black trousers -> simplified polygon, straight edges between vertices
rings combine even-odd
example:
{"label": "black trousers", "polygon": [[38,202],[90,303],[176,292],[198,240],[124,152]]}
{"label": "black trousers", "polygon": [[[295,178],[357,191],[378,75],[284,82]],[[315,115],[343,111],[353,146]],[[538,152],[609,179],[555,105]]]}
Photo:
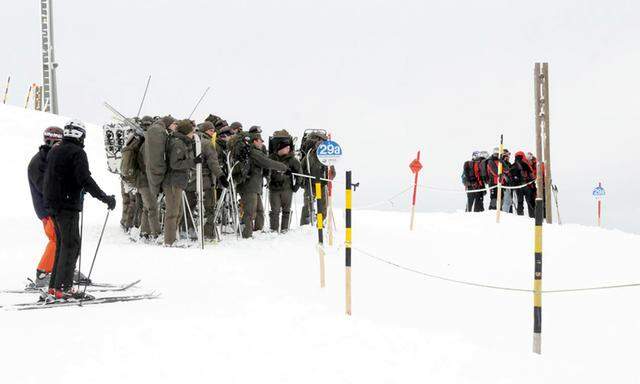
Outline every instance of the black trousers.
{"label": "black trousers", "polygon": [[520,189],[516,190],[517,200],[517,215],[524,215],[524,204],[526,201],[529,217],[532,218],[535,216],[535,189],[530,186],[527,186]]}
{"label": "black trousers", "polygon": [[81,243],[79,227],[79,211],[61,210],[52,216],[56,237],[56,252],[54,264],[49,285],[49,288],[63,290],[72,288],[73,283],[73,278],[75,267],[80,251],[80,247]]}
{"label": "black trousers", "polygon": [[484,195],[487,193],[484,191],[477,192],[467,193],[467,205],[466,212],[480,212],[484,211]]}

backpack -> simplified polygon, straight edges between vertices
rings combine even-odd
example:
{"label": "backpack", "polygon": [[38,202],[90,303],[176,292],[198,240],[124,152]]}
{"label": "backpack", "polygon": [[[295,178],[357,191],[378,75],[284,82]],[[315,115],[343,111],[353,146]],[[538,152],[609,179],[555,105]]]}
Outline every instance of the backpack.
{"label": "backpack", "polygon": [[302,137],[300,151],[301,153],[301,157],[305,157],[308,152],[313,149],[321,142],[326,140],[327,134],[325,130],[305,130]]}
{"label": "backpack", "polygon": [[121,177],[127,184],[134,185],[140,171],[138,161],[138,155],[144,141],[144,137],[133,133],[128,140],[122,151],[121,168]]}
{"label": "backpack", "polygon": [[273,135],[269,137],[268,148],[268,154],[271,155],[284,147],[290,145],[292,154],[295,150],[294,145],[294,141],[290,134],[285,130],[280,131],[275,131]]}
{"label": "backpack", "polygon": [[247,132],[239,132],[229,139],[227,143],[227,147],[231,154],[231,158],[234,160],[235,164],[232,171],[232,178],[235,184],[238,185],[244,183],[249,177],[251,167],[250,158],[250,154],[252,142],[251,137]]}

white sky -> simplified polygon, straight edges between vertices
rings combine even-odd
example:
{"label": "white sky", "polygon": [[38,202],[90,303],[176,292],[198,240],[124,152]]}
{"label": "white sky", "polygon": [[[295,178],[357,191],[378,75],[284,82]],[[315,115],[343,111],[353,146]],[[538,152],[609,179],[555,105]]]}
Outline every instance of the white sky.
{"label": "white sky", "polygon": [[[462,163],[474,149],[492,149],[503,132],[509,150],[534,150],[533,65],[535,61],[550,61],[551,136],[554,180],[560,191],[561,213],[565,222],[595,224],[595,204],[590,192],[599,180],[607,190],[605,225],[640,233],[639,207],[634,203],[640,194],[637,157],[640,77],[639,23],[640,3],[632,1],[364,1],[305,0],[283,1],[54,0],[55,36],[61,114],[99,123],[110,119],[101,102],[107,100],[127,114],[135,114],[148,74],[153,77],[143,114],[166,114],[185,118],[206,86],[213,89],[194,117],[199,120],[212,111],[228,120],[261,125],[268,131],[285,128],[298,135],[306,128],[327,128],[347,152],[340,171],[350,167],[363,186],[354,196],[356,205],[377,202],[409,186],[412,178],[407,166],[417,150],[422,149],[425,168],[421,182],[443,188],[459,188]],[[40,82],[39,0],[3,0],[0,17],[0,39],[3,52],[0,62],[0,85],[12,74],[9,104],[23,105],[29,83]],[[464,207],[464,195],[420,191],[420,210],[449,211]],[[410,196],[397,200],[396,209],[405,208]]]}

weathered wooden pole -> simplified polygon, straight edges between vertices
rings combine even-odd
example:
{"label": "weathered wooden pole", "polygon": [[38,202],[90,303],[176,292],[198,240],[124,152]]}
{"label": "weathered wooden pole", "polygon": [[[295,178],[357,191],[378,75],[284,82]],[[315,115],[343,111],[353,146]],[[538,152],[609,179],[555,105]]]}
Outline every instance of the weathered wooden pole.
{"label": "weathered wooden pole", "polygon": [[548,63],[542,63],[542,94],[544,102],[542,107],[544,127],[544,169],[544,191],[546,203],[545,210],[546,220],[548,224],[552,224],[553,220],[552,199],[552,175],[550,149],[550,138],[549,107],[550,103],[549,96],[549,84]]}

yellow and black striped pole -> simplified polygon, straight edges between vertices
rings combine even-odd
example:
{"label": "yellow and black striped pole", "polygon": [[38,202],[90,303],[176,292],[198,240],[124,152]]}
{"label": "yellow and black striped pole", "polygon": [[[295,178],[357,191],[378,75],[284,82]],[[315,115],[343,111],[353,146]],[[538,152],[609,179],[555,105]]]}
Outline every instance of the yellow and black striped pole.
{"label": "yellow and black striped pole", "polygon": [[533,352],[540,354],[541,352],[541,327],[542,277],[542,242],[543,226],[544,206],[542,198],[537,198],[535,205],[535,257],[534,280],[534,314],[533,347]]}
{"label": "yellow and black striped pole", "polygon": [[346,192],[345,225],[346,229],[345,240],[345,256],[346,278],[346,314],[350,316],[352,313],[351,302],[351,255],[352,233],[352,184],[351,171],[346,171]]}
{"label": "yellow and black striped pole", "polygon": [[315,190],[317,206],[317,219],[318,241],[318,249],[320,261],[320,284],[321,288],[325,287],[325,263],[323,243],[323,225],[322,202],[322,187],[320,182],[320,178],[316,177],[315,184]]}

